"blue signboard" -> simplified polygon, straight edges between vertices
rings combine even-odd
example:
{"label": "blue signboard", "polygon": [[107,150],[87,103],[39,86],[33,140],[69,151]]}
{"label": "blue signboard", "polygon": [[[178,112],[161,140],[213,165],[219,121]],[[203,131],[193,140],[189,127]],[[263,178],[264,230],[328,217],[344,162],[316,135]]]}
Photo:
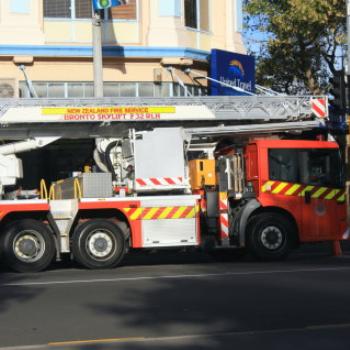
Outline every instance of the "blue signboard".
{"label": "blue signboard", "polygon": [[[255,93],[255,58],[252,56],[239,54],[221,50],[214,49],[211,51],[210,62],[210,78],[214,79],[219,82],[210,81],[210,95],[216,96],[221,95],[249,95]],[[247,93],[230,88],[229,86],[236,87],[247,92]]]}
{"label": "blue signboard", "polygon": [[95,11],[97,10],[101,10],[121,5],[126,2],[119,0],[93,0],[93,7]]}

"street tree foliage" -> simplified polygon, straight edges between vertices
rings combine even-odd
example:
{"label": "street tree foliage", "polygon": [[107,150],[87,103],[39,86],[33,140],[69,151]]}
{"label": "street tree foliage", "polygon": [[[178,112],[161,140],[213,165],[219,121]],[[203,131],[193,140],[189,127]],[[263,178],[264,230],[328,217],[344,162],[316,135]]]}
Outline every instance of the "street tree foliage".
{"label": "street tree foliage", "polygon": [[328,77],[334,73],[341,61],[342,49],[345,39],[346,17],[346,0],[245,0],[247,30],[251,33],[264,32],[263,38],[267,41],[259,44],[260,50],[257,59],[257,82],[263,85],[285,93],[308,93],[317,94],[325,92],[328,84]]}

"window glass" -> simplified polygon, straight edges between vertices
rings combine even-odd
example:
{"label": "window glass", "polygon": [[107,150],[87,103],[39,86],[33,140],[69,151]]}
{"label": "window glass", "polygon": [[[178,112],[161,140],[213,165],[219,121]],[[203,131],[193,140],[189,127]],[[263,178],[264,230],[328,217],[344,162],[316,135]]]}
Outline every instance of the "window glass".
{"label": "window glass", "polygon": [[[76,17],[74,18],[82,19],[86,18],[87,19],[92,17],[92,0],[44,0],[44,17],[49,18],[71,18]],[[71,13],[73,8],[75,8],[75,13]]]}
{"label": "window glass", "polygon": [[70,18],[71,16],[71,0],[44,0],[44,17],[61,18]]}
{"label": "window glass", "polygon": [[185,0],[184,4],[185,16],[185,26],[192,28],[197,28],[197,0]]}
{"label": "window glass", "polygon": [[155,84],[155,97],[169,97],[170,95],[170,83],[162,83],[164,82]]}
{"label": "window glass", "polygon": [[78,18],[91,18],[92,16],[92,5],[91,0],[75,0],[75,17]]}
{"label": "window glass", "polygon": [[298,162],[297,151],[292,149],[269,149],[269,177],[271,180],[275,180],[289,182],[294,182],[294,183],[298,182]]}
{"label": "window glass", "polygon": [[124,83],[120,84],[120,96],[129,97],[135,97],[136,95],[136,84],[134,83]]}
{"label": "window glass", "polygon": [[120,96],[120,88],[118,83],[104,83],[103,92],[104,90],[104,96],[107,97],[116,97]]}
{"label": "window glass", "polygon": [[84,91],[83,84],[81,83],[69,83],[68,86],[68,97],[70,97],[75,98],[84,97]]}
{"label": "window glass", "polygon": [[312,150],[301,150],[299,159],[300,165],[299,164],[300,170],[301,183],[316,186],[337,187],[341,187],[341,165],[339,153],[337,150],[318,150],[314,149]]}
{"label": "window glass", "polygon": [[[168,83],[164,82],[160,83],[142,82],[123,83],[117,82],[104,82],[104,97],[110,97],[127,96],[132,97],[136,97],[136,88],[138,84],[138,90],[139,96],[159,97],[180,96],[185,96],[185,89],[177,83]],[[76,98],[93,97],[94,93],[93,82],[76,81],[74,82],[37,81],[33,82],[33,86],[39,97],[67,97]],[[190,85],[185,85],[189,92],[195,96],[198,95],[205,95],[207,90],[203,87],[201,87]],[[31,97],[26,81],[19,81],[20,97]]]}
{"label": "window glass", "polygon": [[48,97],[48,94],[47,83],[33,83],[33,88],[34,88],[36,92],[38,97],[40,98],[44,98]]}
{"label": "window glass", "polygon": [[84,97],[94,97],[94,87],[93,83],[85,83],[84,86]]}
{"label": "window glass", "polygon": [[139,96],[146,97],[153,97],[154,95],[154,84],[152,83],[139,83]]}
{"label": "window glass", "polygon": [[65,97],[65,90],[64,83],[50,83],[48,86],[48,97],[54,98],[58,98]]}
{"label": "window glass", "polygon": [[185,16],[185,26],[188,27],[198,29],[205,31],[209,31],[209,0],[185,0],[184,4]]}
{"label": "window glass", "polygon": [[205,31],[209,31],[209,0],[200,0],[200,29]]}
{"label": "window glass", "polygon": [[131,20],[136,20],[137,18],[137,4],[136,0],[129,0],[127,4],[114,7],[112,7],[109,13],[112,19]]}
{"label": "window glass", "polygon": [[269,178],[273,180],[304,184],[305,185],[333,187],[342,187],[342,170],[340,156],[338,150],[316,149],[269,149]]}

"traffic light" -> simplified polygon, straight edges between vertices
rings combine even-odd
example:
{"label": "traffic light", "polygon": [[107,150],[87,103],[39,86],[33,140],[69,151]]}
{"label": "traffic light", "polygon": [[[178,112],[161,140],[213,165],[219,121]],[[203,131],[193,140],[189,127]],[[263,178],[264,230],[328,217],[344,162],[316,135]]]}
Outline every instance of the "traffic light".
{"label": "traffic light", "polygon": [[333,97],[333,100],[330,100],[330,104],[332,108],[333,113],[338,115],[342,115],[346,113],[347,102],[346,91],[345,75],[344,70],[340,70],[335,72],[333,77],[329,81],[331,85],[330,92],[330,93]]}

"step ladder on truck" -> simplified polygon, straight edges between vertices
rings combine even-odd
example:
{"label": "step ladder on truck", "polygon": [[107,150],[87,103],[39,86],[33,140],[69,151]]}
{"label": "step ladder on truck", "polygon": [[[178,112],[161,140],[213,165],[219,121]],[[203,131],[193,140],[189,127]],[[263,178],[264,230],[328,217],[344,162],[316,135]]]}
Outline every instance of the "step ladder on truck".
{"label": "step ladder on truck", "polygon": [[[86,268],[108,268],[118,265],[129,250],[162,248],[189,247],[249,249],[258,259],[276,260],[285,257],[292,248],[303,242],[338,241],[346,238],[345,192],[342,186],[341,165],[338,145],[332,141],[323,141],[313,137],[303,138],[304,132],[322,128],[323,119],[327,117],[327,99],[320,97],[250,97],[216,97],[156,99],[77,99],[73,100],[41,99],[0,100],[0,137],[7,142],[0,147],[0,174],[2,199],[0,203],[0,251],[2,261],[17,271],[38,271],[44,269],[55,259],[67,253]],[[51,143],[64,138],[69,139],[94,138],[96,145],[93,155],[94,169],[54,182],[48,186],[42,180],[40,198],[8,200],[7,188],[23,176],[21,163],[15,154],[47,146]]]}

